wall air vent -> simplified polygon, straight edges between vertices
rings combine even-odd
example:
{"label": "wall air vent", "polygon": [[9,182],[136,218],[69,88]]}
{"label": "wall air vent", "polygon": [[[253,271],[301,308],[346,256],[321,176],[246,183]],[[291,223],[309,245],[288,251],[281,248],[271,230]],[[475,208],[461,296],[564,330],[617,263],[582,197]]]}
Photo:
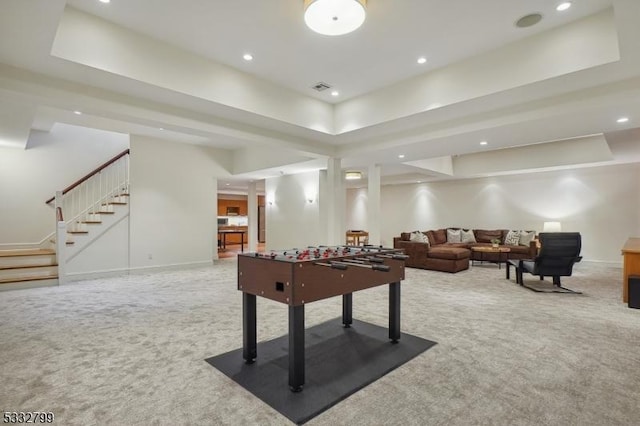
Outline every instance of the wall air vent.
{"label": "wall air vent", "polygon": [[311,87],[315,90],[319,92],[321,92],[330,88],[332,87],[328,84],[323,82],[319,82],[314,85]]}

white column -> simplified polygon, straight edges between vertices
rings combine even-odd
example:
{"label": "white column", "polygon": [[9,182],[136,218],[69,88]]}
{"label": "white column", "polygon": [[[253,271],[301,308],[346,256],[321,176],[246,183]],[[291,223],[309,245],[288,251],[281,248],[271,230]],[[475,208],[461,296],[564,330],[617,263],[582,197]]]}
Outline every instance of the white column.
{"label": "white column", "polygon": [[381,188],[380,184],[381,180],[381,166],[376,164],[369,166],[368,175],[368,186],[367,209],[367,223],[369,235],[369,244],[377,245],[381,245],[381,225],[380,221],[381,213],[381,207],[380,196]]}
{"label": "white column", "polygon": [[248,209],[248,251],[257,251],[258,247],[258,202],[256,186],[256,182],[254,181],[249,183],[248,188],[248,201],[247,205]]}
{"label": "white column", "polygon": [[345,212],[346,196],[345,189],[342,180],[341,159],[337,158],[329,158],[327,162],[327,169],[324,178],[321,183],[325,187],[321,189],[320,194],[322,196],[320,208],[321,215],[326,219],[326,231],[326,239],[325,244],[332,245],[336,245],[345,244],[345,222],[346,210]]}
{"label": "white column", "polygon": [[65,214],[62,210],[63,202],[63,198],[62,191],[57,191],[55,195],[55,202],[54,206],[56,220],[55,235],[56,247],[55,245],[56,255],[56,261],[58,265],[58,284],[66,284],[66,246],[67,232],[66,223],[63,217],[58,217],[58,207],[62,211],[61,215]]}
{"label": "white column", "polygon": [[[217,194],[218,179],[213,177],[212,188],[212,205],[211,207],[214,213],[215,213],[213,225],[213,236],[211,248],[212,252],[212,260],[219,260],[218,251],[218,246],[217,241],[219,236],[218,231],[217,217],[218,201],[218,192]],[[129,268],[131,264],[131,244],[129,244]],[[130,234],[131,236],[131,221],[129,218]]]}

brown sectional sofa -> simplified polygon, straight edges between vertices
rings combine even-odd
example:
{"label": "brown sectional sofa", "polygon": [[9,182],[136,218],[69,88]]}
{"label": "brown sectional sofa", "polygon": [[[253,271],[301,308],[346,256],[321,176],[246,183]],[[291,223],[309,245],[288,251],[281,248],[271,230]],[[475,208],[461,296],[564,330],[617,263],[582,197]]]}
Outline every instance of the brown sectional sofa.
{"label": "brown sectional sofa", "polygon": [[[469,268],[469,260],[481,260],[478,253],[470,249],[475,246],[491,246],[493,238],[500,240],[500,246],[510,248],[507,259],[530,259],[535,257],[537,252],[537,243],[534,239],[527,245],[505,245],[504,242],[509,230],[502,229],[496,230],[488,230],[474,229],[473,234],[476,242],[454,243],[447,242],[447,229],[423,231],[428,239],[429,243],[410,241],[411,233],[402,232],[400,237],[394,237],[394,248],[404,249],[405,254],[409,256],[406,262],[406,266],[448,272],[458,272]],[[482,253],[483,260],[498,260],[497,253],[493,259],[491,253]],[[449,228],[448,229],[458,230],[461,228]]]}

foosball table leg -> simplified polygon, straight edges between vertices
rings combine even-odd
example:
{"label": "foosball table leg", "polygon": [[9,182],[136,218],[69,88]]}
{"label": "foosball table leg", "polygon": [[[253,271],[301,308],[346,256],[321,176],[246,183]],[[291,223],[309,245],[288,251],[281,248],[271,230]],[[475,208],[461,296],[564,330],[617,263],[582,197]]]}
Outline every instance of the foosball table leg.
{"label": "foosball table leg", "polygon": [[389,283],[389,338],[393,343],[397,343],[400,338],[400,282]]}
{"label": "foosball table leg", "polygon": [[343,295],[343,302],[342,321],[345,328],[350,328],[352,323],[352,293],[348,293]]}
{"label": "foosball table leg", "polygon": [[257,356],[257,344],[256,321],[256,296],[254,295],[243,292],[243,358],[247,364],[253,363]]}
{"label": "foosball table leg", "polygon": [[304,304],[297,306],[289,306],[289,387],[292,392],[298,392],[302,391],[305,380],[305,337]]}

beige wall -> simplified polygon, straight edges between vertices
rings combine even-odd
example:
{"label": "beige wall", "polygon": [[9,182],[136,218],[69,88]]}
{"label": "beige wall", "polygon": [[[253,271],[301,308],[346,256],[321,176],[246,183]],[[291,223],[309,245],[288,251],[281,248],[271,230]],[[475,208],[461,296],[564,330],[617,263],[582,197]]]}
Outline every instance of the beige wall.
{"label": "beige wall", "polygon": [[[320,173],[315,171],[266,179],[265,183],[266,201],[266,240],[268,249],[284,249],[305,247],[311,245],[326,244],[326,233],[321,230],[318,198]],[[313,203],[308,203],[308,197],[313,197]]]}
{"label": "beige wall", "polygon": [[228,176],[227,168],[230,161],[229,152],[195,145],[175,143],[139,136],[131,136],[130,178],[131,182],[130,245],[130,268],[207,263],[217,256],[216,234],[217,230],[217,177]]}
{"label": "beige wall", "polygon": [[[382,237],[384,245],[391,245],[393,237],[403,231],[424,230],[453,226],[490,229],[495,228],[530,229],[541,231],[544,221],[555,220],[562,222],[563,231],[580,231],[583,238],[583,254],[586,260],[621,263],[620,249],[627,237],[640,235],[640,164],[627,165],[598,167],[570,170],[420,184],[392,185],[382,187]],[[347,196],[347,228],[364,228],[366,223],[366,190],[349,190]]]}
{"label": "beige wall", "polygon": [[48,132],[32,130],[28,142],[28,149],[8,148],[0,148],[0,223],[2,223],[0,235],[0,245],[29,244],[38,243],[55,230],[55,218],[53,208],[45,204],[45,200],[55,195],[55,191],[64,189],[103,163],[129,147],[129,139],[127,135],[62,124],[57,124]]}

